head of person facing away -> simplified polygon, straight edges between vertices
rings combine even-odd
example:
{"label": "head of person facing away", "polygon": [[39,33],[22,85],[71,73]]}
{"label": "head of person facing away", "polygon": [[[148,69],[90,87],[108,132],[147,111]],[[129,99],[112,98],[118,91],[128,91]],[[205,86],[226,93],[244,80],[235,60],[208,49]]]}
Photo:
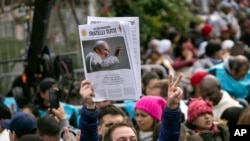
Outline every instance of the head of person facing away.
{"label": "head of person facing away", "polygon": [[235,80],[239,80],[245,77],[249,69],[249,62],[247,58],[245,56],[241,55],[239,55],[229,58],[228,63],[229,71],[231,75]]}
{"label": "head of person facing away", "polygon": [[192,85],[193,89],[193,93],[192,97],[200,97],[201,95],[200,85],[203,79],[207,74],[208,76],[208,72],[202,69],[196,71],[191,75],[190,80],[190,84]]}
{"label": "head of person facing away", "polygon": [[204,100],[209,100],[214,104],[212,105],[217,105],[221,99],[222,98],[221,87],[219,82],[215,76],[209,74],[205,76],[202,81],[200,86],[201,94],[201,95]]}
{"label": "head of person facing away", "polygon": [[103,141],[119,141],[124,140],[129,141],[127,140],[132,141],[138,141],[137,133],[133,126],[130,124],[126,122],[121,122],[119,123],[113,124],[107,131],[104,136]]}
{"label": "head of person facing away", "polygon": [[57,121],[53,116],[48,115],[44,117],[43,117],[38,120],[38,135],[42,137],[44,141],[59,141],[60,139],[60,132],[61,130],[60,125]]}
{"label": "head of person facing away", "polygon": [[46,140],[42,140],[44,139],[40,137],[40,136],[32,134],[27,134],[29,135],[25,135],[21,137],[18,141],[44,141]]}
{"label": "head of person facing away", "polygon": [[1,126],[6,129],[9,129],[10,131],[9,135],[10,141],[16,141],[24,135],[31,134],[36,134],[37,128],[37,122],[33,117],[26,113],[21,112],[17,112],[12,118],[13,119],[7,119],[3,121],[2,120]]}
{"label": "head of person facing away", "polygon": [[227,121],[227,125],[230,129],[230,126],[235,126],[237,123],[239,119],[240,115],[244,109],[243,107],[230,107],[226,109],[225,109],[222,114],[220,118],[223,120],[226,120]]}
{"label": "head of person facing away", "polygon": [[105,59],[109,54],[109,47],[108,43],[102,40],[98,40],[100,41],[97,41],[95,45],[94,50],[102,59]]}
{"label": "head of person facing away", "polygon": [[219,40],[213,39],[211,40],[209,40],[205,49],[205,55],[213,59],[214,60],[211,60],[213,64],[217,64],[222,62],[221,58],[222,54],[221,42]]}
{"label": "head of person facing away", "polygon": [[123,110],[119,108],[111,104],[112,105],[107,105],[99,108],[98,123],[98,133],[101,138],[104,135],[108,128],[115,124],[115,123],[124,122],[125,120],[126,115]]}
{"label": "head of person facing away", "polygon": [[0,112],[1,110],[0,115],[0,134],[3,132],[4,128],[2,128],[1,124],[4,119],[10,119],[11,117],[11,113],[9,109],[4,103],[0,101]]}
{"label": "head of person facing away", "polygon": [[28,104],[24,105],[24,107],[20,110],[23,112],[29,114],[34,118],[37,120],[40,118],[40,114],[38,108],[33,104]]}

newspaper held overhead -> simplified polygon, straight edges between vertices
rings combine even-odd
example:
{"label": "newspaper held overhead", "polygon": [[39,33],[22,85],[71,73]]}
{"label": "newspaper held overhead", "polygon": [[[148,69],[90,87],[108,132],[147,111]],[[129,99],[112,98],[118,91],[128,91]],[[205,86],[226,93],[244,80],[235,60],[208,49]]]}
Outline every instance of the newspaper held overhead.
{"label": "newspaper held overhead", "polygon": [[81,49],[84,68],[84,72],[87,79],[91,80],[94,89],[95,95],[94,101],[113,100],[121,100],[130,99],[135,100],[139,99],[141,93],[137,92],[142,88],[137,86],[137,78],[135,70],[135,64],[133,64],[134,59],[132,55],[133,44],[131,40],[130,29],[130,24],[126,22],[117,22],[111,22],[98,24],[84,25],[79,25],[79,32],[81,45]]}
{"label": "newspaper held overhead", "polygon": [[[141,70],[140,51],[140,43],[139,24],[139,18],[137,17],[96,17],[88,16],[87,19],[87,24],[97,24],[109,22],[119,21],[126,22],[130,23],[130,30],[125,30],[129,32],[127,35],[131,36],[131,42],[128,42],[132,44],[131,47],[131,52],[130,52],[132,59],[133,62],[132,63],[134,66],[136,78],[136,81],[138,88],[141,88]],[[143,94],[142,93],[141,89],[138,89],[137,93],[139,94]]]}

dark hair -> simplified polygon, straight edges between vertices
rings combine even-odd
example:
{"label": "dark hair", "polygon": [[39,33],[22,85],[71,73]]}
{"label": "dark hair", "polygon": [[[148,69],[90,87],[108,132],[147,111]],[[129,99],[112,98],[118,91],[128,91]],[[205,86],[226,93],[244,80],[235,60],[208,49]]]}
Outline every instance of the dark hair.
{"label": "dark hair", "polygon": [[43,103],[43,100],[40,95],[40,92],[45,92],[45,91],[50,89],[50,87],[51,89],[53,85],[56,84],[56,80],[53,78],[45,78],[40,82],[38,92],[34,95],[33,100],[32,100],[35,105],[39,107],[38,108],[43,110],[47,110],[48,107],[45,107]]}
{"label": "dark hair", "polygon": [[37,135],[31,134],[29,134],[27,135],[22,136],[19,140],[18,138],[18,141],[43,141],[43,138]]}
{"label": "dark hair", "polygon": [[45,78],[40,82],[39,87],[39,91],[45,92],[45,91],[49,89],[55,84],[56,84],[56,80],[52,78]]}
{"label": "dark hair", "polygon": [[32,114],[37,118],[40,118],[40,114],[38,108],[33,104],[28,104],[24,106],[23,107],[22,109],[26,108],[31,110]]}
{"label": "dark hair", "polygon": [[4,103],[0,102],[0,112],[1,110],[0,115],[0,119],[11,119],[11,113],[9,109]]}
{"label": "dark hair", "polygon": [[242,66],[246,65],[249,69],[249,64],[248,60],[241,60],[235,57],[233,58],[229,58],[229,66],[230,70],[234,70],[237,75],[242,68]]}
{"label": "dark hair", "polygon": [[244,51],[244,54],[243,54],[248,60],[250,63],[250,48],[246,48]]}
{"label": "dark hair", "polygon": [[155,79],[160,79],[159,75],[155,72],[153,71],[148,71],[144,73],[142,77],[142,82],[144,86],[147,86],[150,80]]}
{"label": "dark hair", "polygon": [[210,56],[208,57],[213,57],[217,51],[218,52],[220,49],[221,51],[221,43],[219,41],[215,40],[211,40],[209,41],[208,42],[208,43],[205,49],[205,55]]}
{"label": "dark hair", "polygon": [[243,55],[245,51],[246,47],[247,49],[246,44],[242,43],[244,42],[238,41],[236,42],[235,42],[234,46],[231,48],[230,53],[231,56]]}
{"label": "dark hair", "polygon": [[154,125],[153,123],[154,127],[153,134],[152,135],[152,139],[153,141],[157,141],[159,137],[160,128],[161,122],[157,121],[159,120],[154,119]]}
{"label": "dark hair", "polygon": [[131,128],[134,132],[137,139],[138,139],[137,133],[133,126],[133,125],[130,124],[125,122],[119,122],[121,123],[117,123],[113,125],[109,128],[108,129],[104,135],[103,141],[112,141],[112,139],[111,135],[116,128],[123,127],[127,127]]}
{"label": "dark hair", "polygon": [[41,136],[47,135],[50,136],[55,136],[60,134],[60,129],[61,131],[60,125],[52,116],[48,115],[39,119],[37,125],[38,123],[38,134]]}
{"label": "dark hair", "polygon": [[232,125],[236,125],[239,118],[240,114],[243,110],[245,108],[239,107],[230,107],[226,109],[225,109],[222,114],[220,118],[221,119],[223,119],[227,121],[227,125],[229,126]]}
{"label": "dark hair", "polygon": [[112,105],[107,105],[100,108],[99,110],[98,121],[99,121],[98,123],[99,125],[103,123],[103,119],[102,118],[106,115],[110,114],[111,115],[120,115],[124,117],[126,116],[126,115],[123,110],[111,104]]}

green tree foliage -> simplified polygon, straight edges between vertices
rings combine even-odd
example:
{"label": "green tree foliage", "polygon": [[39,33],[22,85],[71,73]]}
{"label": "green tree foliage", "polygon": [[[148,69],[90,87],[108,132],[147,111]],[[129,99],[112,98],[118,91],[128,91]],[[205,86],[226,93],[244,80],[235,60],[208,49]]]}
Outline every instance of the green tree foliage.
{"label": "green tree foliage", "polygon": [[189,10],[189,4],[184,0],[111,0],[110,5],[104,3],[108,1],[99,0],[98,2],[101,6],[99,13],[100,13],[100,16],[113,16],[117,17],[132,16],[138,16],[140,19],[140,21],[141,43],[152,37],[160,38],[164,32],[164,26],[169,25],[173,26],[179,31],[187,31],[190,21],[198,22],[198,19],[195,18]]}

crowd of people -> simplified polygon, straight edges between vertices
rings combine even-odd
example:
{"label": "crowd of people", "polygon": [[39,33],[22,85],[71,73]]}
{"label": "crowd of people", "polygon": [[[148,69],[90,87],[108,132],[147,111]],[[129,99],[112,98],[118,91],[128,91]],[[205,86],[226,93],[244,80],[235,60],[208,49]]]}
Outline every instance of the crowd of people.
{"label": "crowd of people", "polygon": [[[79,94],[82,100],[82,104],[80,109],[67,103],[61,102],[59,108],[50,109],[49,94],[49,89],[58,89],[56,80],[52,78],[45,78],[39,83],[37,93],[31,97],[28,103],[21,103],[22,107],[17,107],[10,104],[7,97],[0,101],[0,140],[9,141],[57,141],[61,140],[68,141],[159,141],[205,141],[209,140],[224,141],[230,141],[229,128],[238,125],[245,125],[250,124],[250,110],[249,106],[250,100],[250,73],[249,69],[250,53],[250,23],[249,2],[243,0],[233,1],[222,0],[216,5],[211,3],[210,12],[202,23],[198,25],[191,25],[189,31],[184,33],[176,30],[174,27],[168,26],[164,29],[166,34],[160,39],[153,38],[148,41],[148,46],[142,51],[141,58],[141,64],[146,65],[156,64],[164,68],[168,75],[167,78],[161,70],[156,68],[151,70],[141,70],[142,76],[142,97],[136,101],[130,100],[118,101],[123,103],[124,107],[117,107],[117,101],[106,100],[101,102],[94,102],[95,92],[91,85],[91,80],[83,80],[80,85]],[[105,43],[101,42],[97,47],[98,51],[105,51]],[[115,56],[119,54],[121,48],[119,48]]]}

